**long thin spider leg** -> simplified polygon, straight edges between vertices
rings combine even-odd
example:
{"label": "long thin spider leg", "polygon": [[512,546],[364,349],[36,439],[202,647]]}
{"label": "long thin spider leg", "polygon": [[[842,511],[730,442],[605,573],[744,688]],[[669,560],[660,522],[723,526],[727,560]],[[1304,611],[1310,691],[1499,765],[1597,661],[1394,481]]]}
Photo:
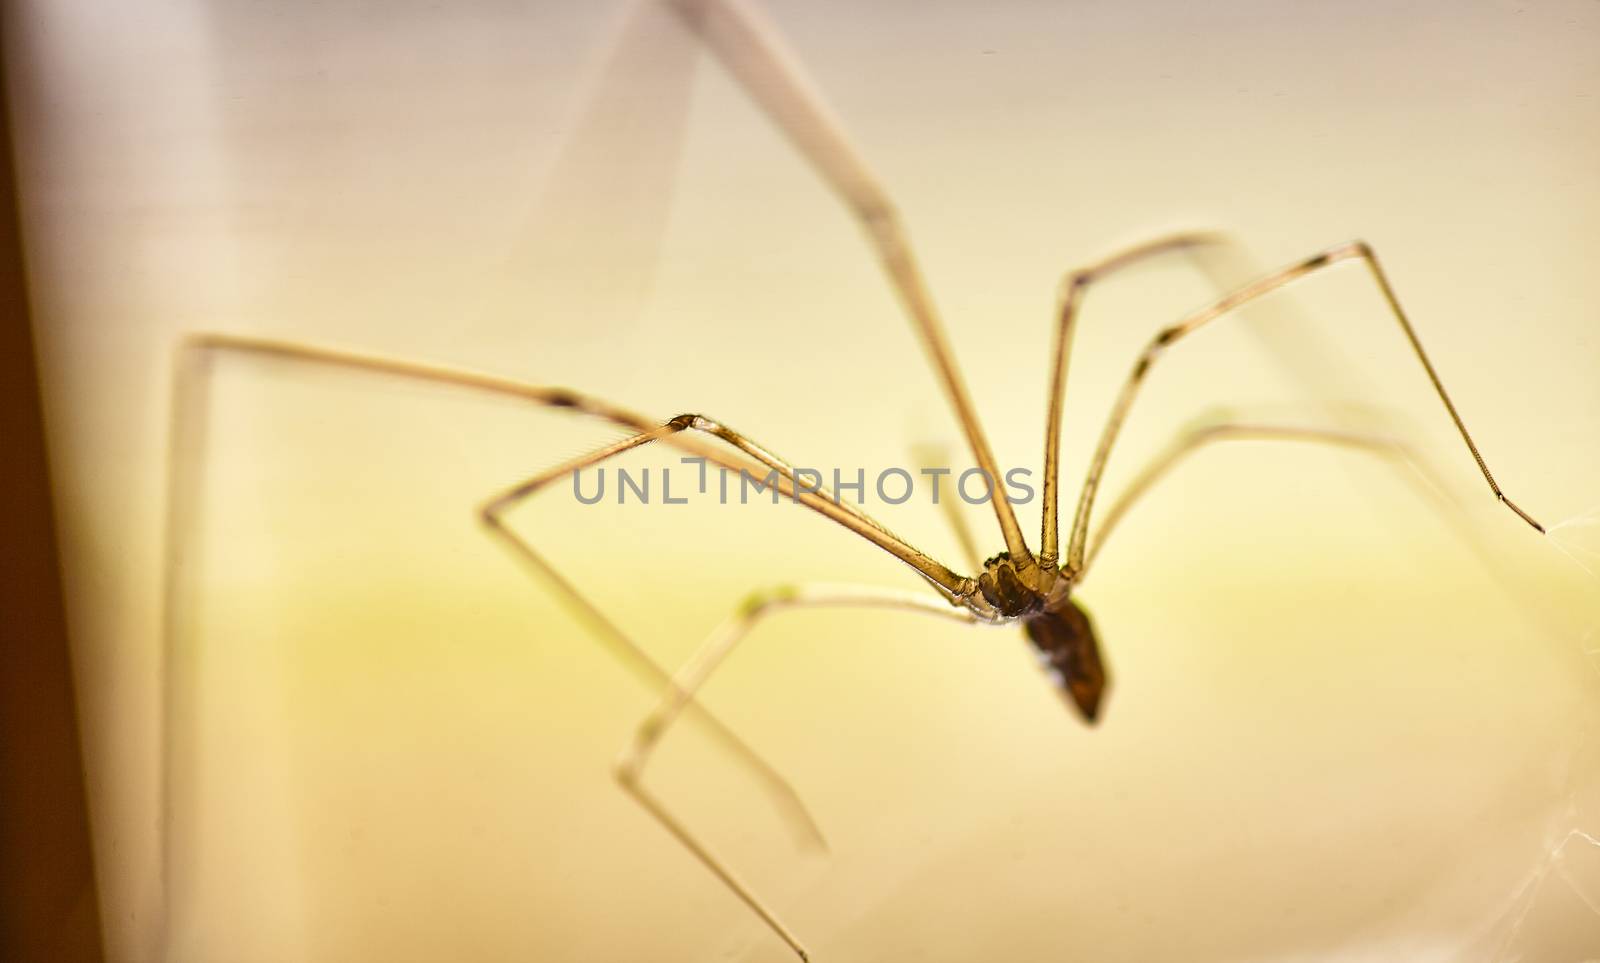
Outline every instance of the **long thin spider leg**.
{"label": "long thin spider leg", "polygon": [[[941,592],[944,601],[928,603],[948,609],[972,592],[972,583],[906,543],[855,507],[843,503],[824,488],[803,486],[792,465],[736,431],[700,415],[683,414],[664,423],[549,468],[487,499],[478,512],[487,529],[539,575],[556,585],[597,633],[636,650],[638,646],[576,589],[527,540],[506,523],[505,516],[514,506],[555,482],[621,454],[657,441],[672,441],[688,430],[709,434],[770,469],[758,483],[775,487],[781,496],[793,499],[875,543],[913,568]],[[802,840],[826,847],[822,834],[791,785],[766,768],[770,790],[790,824],[798,828]],[[719,454],[701,451],[702,455],[726,470],[746,471],[746,467]]]}
{"label": "long thin spider leg", "polygon": [[[1001,474],[895,207],[848,137],[797,60],[787,51],[774,29],[741,0],[666,0],[677,9],[685,23],[696,33],[862,223],[924,345],[977,464],[998,488]],[[1020,568],[1033,560],[1009,502],[1002,497],[990,498],[1011,558]]]}
{"label": "long thin spider leg", "polygon": [[1242,287],[1197,310],[1159,332],[1141,353],[1123,386],[1099,441],[1077,506],[1066,568],[1074,574],[1082,571],[1090,511],[1112,447],[1142,383],[1154,363],[1168,347],[1207,324],[1249,302],[1316,271],[1347,260],[1363,261],[1441,400],[1494,496],[1535,530],[1544,533],[1545,528],[1504,494],[1490,471],[1401,306],[1372,249],[1365,242],[1357,241],[1333,247]]}
{"label": "long thin spider leg", "polygon": [[[188,338],[176,352],[168,448],[161,623],[163,669],[162,756],[160,781],[161,891],[171,905],[175,807],[179,804],[174,760],[178,741],[194,731],[182,700],[184,685],[175,677],[184,661],[185,641],[177,614],[185,608],[186,575],[192,551],[192,530],[199,515],[207,398],[206,362],[217,356],[231,355],[274,359],[293,364],[403,378],[521,400],[542,406],[570,408],[633,430],[650,430],[657,422],[608,403],[561,388],[542,387],[479,372],[416,363],[308,345],[223,334],[203,334]],[[565,601],[579,614],[619,661],[658,689],[670,683],[670,674],[536,555],[529,560],[543,571]],[[703,716],[717,741],[755,771],[803,837],[822,843],[813,822],[787,781],[727,726],[708,713]],[[737,469],[742,467],[712,448],[683,437],[672,442],[685,451]]]}
{"label": "long thin spider leg", "polygon": [[[770,470],[765,477],[754,480],[763,487],[775,486],[781,496],[793,499],[879,546],[919,573],[955,605],[972,594],[973,580],[962,577],[884,528],[854,506],[846,505],[821,489],[802,484],[793,465],[743,435],[705,416],[689,413],[678,416],[661,425],[574,458],[532,476],[487,500],[479,510],[486,525],[515,541],[520,541],[501,519],[512,506],[554,482],[620,454],[689,430],[706,433],[750,456]],[[741,466],[719,456],[716,463],[725,468],[742,471]]]}
{"label": "long thin spider leg", "polygon": [[[940,508],[959,544],[965,561],[972,570],[977,571],[982,569],[982,559],[972,530],[956,498],[946,497],[938,499]],[[918,445],[913,453],[921,473],[927,474],[932,470],[942,470],[945,474],[949,473],[948,450],[942,445]]]}
{"label": "long thin spider leg", "polygon": [[1235,244],[1231,238],[1221,232],[1186,232],[1161,237],[1120,251],[1092,265],[1068,273],[1059,286],[1050,378],[1048,384],[1040,564],[1052,568],[1059,558],[1058,510],[1061,427],[1068,370],[1076,319],[1087,290],[1093,283],[1117,272],[1157,257],[1209,245]]}
{"label": "long thin spider leg", "polygon": [[808,957],[805,948],[768,905],[724,862],[642,784],[642,772],[656,746],[689,705],[698,704],[695,697],[711,676],[762,618],[782,610],[803,607],[857,607],[903,609],[970,623],[979,620],[971,611],[952,608],[924,595],[875,588],[812,584],[753,593],[738,611],[718,628],[676,674],[661,703],[639,724],[634,738],[620,758],[614,772],[619,783],[634,798],[805,961]]}
{"label": "long thin spider leg", "polygon": [[1115,529],[1131,508],[1159,482],[1200,449],[1210,444],[1231,441],[1273,441],[1332,446],[1365,453],[1381,458],[1405,470],[1420,490],[1447,511],[1456,512],[1460,507],[1444,495],[1445,487],[1419,455],[1408,444],[1390,437],[1329,428],[1220,421],[1194,427],[1180,433],[1168,447],[1150,460],[1135,478],[1131,480],[1105,513],[1087,553],[1082,574],[1086,574]]}

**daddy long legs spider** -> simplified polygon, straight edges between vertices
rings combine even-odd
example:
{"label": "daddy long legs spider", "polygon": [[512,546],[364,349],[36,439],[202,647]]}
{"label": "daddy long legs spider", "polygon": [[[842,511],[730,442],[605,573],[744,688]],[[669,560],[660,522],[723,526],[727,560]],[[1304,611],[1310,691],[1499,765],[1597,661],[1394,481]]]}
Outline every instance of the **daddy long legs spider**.
{"label": "daddy long legs spider", "polygon": [[[1225,294],[1157,331],[1135,362],[1102,432],[1068,526],[1060,524],[1060,436],[1073,331],[1084,297],[1096,282],[1149,259],[1230,242],[1219,235],[1189,234],[1155,239],[1066,276],[1048,357],[1042,528],[1037,546],[1030,546],[1008,502],[998,497],[990,502],[1000,537],[995,555],[969,554],[959,563],[933,558],[828,491],[798,484],[792,464],[722,421],[694,411],[656,420],[576,391],[536,386],[473,372],[281,341],[222,334],[196,334],[183,348],[175,445],[183,445],[183,419],[199,405],[188,363],[212,355],[248,355],[452,385],[598,418],[630,431],[626,439],[562,463],[484,499],[479,515],[488,532],[555,586],[614,649],[664,690],[663,702],[639,727],[616,768],[619,784],[804,959],[803,944],[769,905],[648,790],[642,778],[653,748],[685,711],[699,711],[695,695],[755,624],[779,612],[802,607],[890,608],[985,624],[1019,624],[1072,707],[1090,723],[1099,717],[1108,679],[1095,630],[1074,597],[1116,520],[1163,471],[1158,463],[1093,526],[1096,497],[1124,420],[1158,361],[1188,336],[1281,287],[1341,265],[1364,272],[1382,298],[1411,351],[1494,497],[1536,532],[1543,527],[1501,490],[1437,373],[1373,250],[1362,241],[1335,245]],[[856,586],[799,585],[759,591],[675,674],[658,665],[503,521],[511,507],[581,470],[658,441],[733,470],[776,472],[782,493],[886,552],[927,580],[931,591],[917,595]],[[714,53],[860,222],[913,326],[976,464],[992,478],[999,468],[896,209],[790,54],[755,12],[736,0],[685,0],[674,5],[689,28]],[[1185,438],[1180,447],[1239,437],[1339,445],[1388,457],[1404,452],[1386,439],[1330,430],[1229,422]],[[775,797],[802,823],[808,818],[794,789],[731,730],[718,726],[723,743],[758,772]],[[172,533],[169,568],[181,563],[181,537]],[[185,480],[175,476],[171,504],[184,505]]]}

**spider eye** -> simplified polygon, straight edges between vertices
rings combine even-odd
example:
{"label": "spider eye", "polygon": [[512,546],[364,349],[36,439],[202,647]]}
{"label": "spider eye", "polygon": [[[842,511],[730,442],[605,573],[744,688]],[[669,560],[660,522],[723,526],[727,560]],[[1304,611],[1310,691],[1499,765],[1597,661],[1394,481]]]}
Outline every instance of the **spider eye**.
{"label": "spider eye", "polygon": [[1027,619],[1024,624],[1025,631],[1035,647],[1045,670],[1060,687],[1086,722],[1093,724],[1097,719],[1108,681],[1095,632],[1088,615],[1075,603],[1068,599],[1063,604]]}

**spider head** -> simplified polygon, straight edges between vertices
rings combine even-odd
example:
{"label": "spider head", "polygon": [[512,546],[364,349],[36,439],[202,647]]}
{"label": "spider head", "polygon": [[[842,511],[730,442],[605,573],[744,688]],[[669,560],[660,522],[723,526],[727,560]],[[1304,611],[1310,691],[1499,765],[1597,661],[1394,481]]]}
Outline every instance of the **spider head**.
{"label": "spider head", "polygon": [[1097,719],[1108,681],[1097,638],[1088,615],[1070,598],[1061,598],[1024,621],[1024,628],[1046,672],[1070,700],[1085,722],[1093,724]]}

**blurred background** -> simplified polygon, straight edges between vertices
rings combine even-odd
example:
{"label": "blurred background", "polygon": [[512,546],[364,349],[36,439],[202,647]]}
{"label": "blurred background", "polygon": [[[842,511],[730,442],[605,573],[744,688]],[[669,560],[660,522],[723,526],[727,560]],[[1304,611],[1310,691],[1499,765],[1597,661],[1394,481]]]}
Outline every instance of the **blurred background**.
{"label": "blurred background", "polygon": [[[715,677],[706,702],[792,780],[828,835],[830,854],[799,852],[763,794],[695,725],[676,730],[649,771],[650,784],[769,900],[819,959],[1580,959],[1600,954],[1600,596],[1596,580],[1600,405],[1596,366],[1600,7],[1591,2],[1272,5],[772,2],[761,3],[899,204],[1002,464],[1038,470],[1052,306],[1064,271],[1176,228],[1226,228],[1248,245],[1207,274],[1174,257],[1094,287],[1085,307],[1068,386],[1064,487],[1071,499],[1116,387],[1150,334],[1234,281],[1357,236],[1373,243],[1479,445],[1509,495],[1556,531],[1543,540],[1495,504],[1365,273],[1336,268],[1174,348],[1154,373],[1114,455],[1102,506],[1184,427],[1224,407],[1252,421],[1351,426],[1406,438],[1439,478],[1432,497],[1382,459],[1310,446],[1232,443],[1201,451],[1127,517],[1082,588],[1114,675],[1103,723],[1086,730],[1038,672],[1019,630],[967,628],[905,614],[816,611],[776,617]],[[483,498],[616,435],[582,419],[434,386],[230,356],[209,359],[201,418],[181,423],[171,411],[179,342],[194,331],[249,334],[465,367],[584,391],[657,416],[704,411],[820,471],[914,467],[912,446],[960,439],[913,336],[857,225],[736,85],[674,22],[641,3],[17,3],[5,36],[17,173],[106,952],[111,960],[785,960],[790,952],[611,782],[610,765],[656,697],[476,523]],[[883,553],[791,505],[581,505],[558,486],[510,520],[660,662],[676,667],[751,590],[809,580],[923,587]],[[937,507],[923,498],[866,509],[949,565],[960,553]],[[162,621],[172,426],[197,423],[172,460],[186,475],[171,527],[186,553]],[[1002,548],[987,509],[971,509],[984,553]],[[660,474],[677,456],[644,450],[624,463]]]}

